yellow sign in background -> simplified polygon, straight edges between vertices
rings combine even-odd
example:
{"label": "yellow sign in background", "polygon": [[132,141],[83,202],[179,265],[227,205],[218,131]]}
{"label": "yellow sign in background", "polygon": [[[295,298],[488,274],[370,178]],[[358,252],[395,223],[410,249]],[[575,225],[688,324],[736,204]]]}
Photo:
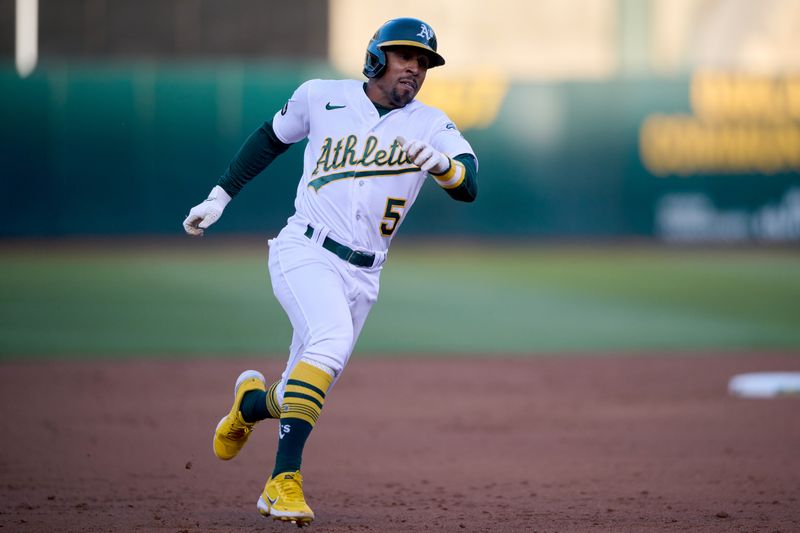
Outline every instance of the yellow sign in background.
{"label": "yellow sign in background", "polygon": [[693,114],[652,114],[643,123],[640,133],[640,149],[643,162],[650,172],[659,176],[726,173],[753,173],[772,174],[780,172],[800,170],[800,76],[769,76],[708,71],[699,71],[693,76],[690,87],[690,98]]}

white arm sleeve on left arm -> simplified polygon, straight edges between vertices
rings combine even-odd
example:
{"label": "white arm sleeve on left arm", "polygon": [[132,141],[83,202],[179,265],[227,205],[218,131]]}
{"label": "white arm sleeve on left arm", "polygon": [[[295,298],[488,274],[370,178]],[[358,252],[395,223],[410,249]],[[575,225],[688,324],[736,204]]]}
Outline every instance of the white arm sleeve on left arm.
{"label": "white arm sleeve on left arm", "polygon": [[442,114],[439,120],[437,120],[431,139],[430,143],[433,147],[451,158],[461,154],[470,154],[475,156],[473,149],[453,123],[446,115]]}
{"label": "white arm sleeve on left arm", "polygon": [[302,140],[308,136],[310,130],[309,111],[308,100],[309,102],[309,87],[313,80],[304,83],[296,89],[294,93],[281,110],[274,115],[272,124],[274,132],[279,139],[286,144],[293,144]]}
{"label": "white arm sleeve on left arm", "polygon": [[438,185],[445,189],[453,189],[459,187],[466,177],[466,169],[463,164],[452,158],[462,154],[469,154],[473,156],[477,165],[477,159],[472,148],[456,127],[443,112],[436,122],[431,137],[431,145],[450,159],[451,164],[447,172],[440,174],[431,174]]}

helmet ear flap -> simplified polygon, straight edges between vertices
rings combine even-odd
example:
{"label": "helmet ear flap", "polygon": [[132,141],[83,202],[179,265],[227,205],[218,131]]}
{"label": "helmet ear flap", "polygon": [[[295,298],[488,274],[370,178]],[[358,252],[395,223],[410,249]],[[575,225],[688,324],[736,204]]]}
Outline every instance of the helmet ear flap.
{"label": "helmet ear flap", "polygon": [[381,76],[385,70],[386,66],[386,57],[385,52],[376,46],[373,48],[371,45],[366,52],[363,74],[368,78],[377,78]]}

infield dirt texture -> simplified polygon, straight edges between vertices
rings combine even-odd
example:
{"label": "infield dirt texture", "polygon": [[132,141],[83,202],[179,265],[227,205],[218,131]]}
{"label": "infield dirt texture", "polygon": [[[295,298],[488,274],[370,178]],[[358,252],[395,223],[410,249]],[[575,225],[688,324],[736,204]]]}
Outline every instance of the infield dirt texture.
{"label": "infield dirt texture", "polygon": [[[328,532],[487,531],[800,531],[800,410],[797,398],[746,400],[727,396],[726,385],[731,374],[768,368],[800,371],[797,355],[749,355],[657,356],[597,357],[482,359],[366,358],[354,356],[307,447],[305,469],[307,498],[318,516],[310,531]],[[242,368],[258,368],[273,378],[283,367],[278,359],[100,362],[4,362],[0,368],[3,444],[0,459],[0,525],[3,531],[295,531],[294,526],[263,519],[254,507],[275,453],[275,421],[263,421],[239,457],[229,462],[218,461],[211,452],[212,429],[231,401],[231,385]]]}
{"label": "infield dirt texture", "polygon": [[[308,501],[317,514],[312,532],[511,531],[633,531],[800,532],[800,397],[745,401],[726,394],[730,376],[747,371],[800,371],[800,256],[795,249],[509,246],[480,243],[447,247],[433,244],[395,249],[382,277],[381,296],[306,448],[304,469]],[[214,426],[231,405],[233,383],[242,370],[253,367],[272,379],[283,371],[291,330],[268,285],[264,240],[228,246],[226,237],[158,243],[60,242],[4,243],[0,253],[0,532],[183,532],[294,531],[294,526],[261,518],[254,506],[274,462],[276,422],[263,421],[239,457],[227,463],[214,458],[211,443]]]}

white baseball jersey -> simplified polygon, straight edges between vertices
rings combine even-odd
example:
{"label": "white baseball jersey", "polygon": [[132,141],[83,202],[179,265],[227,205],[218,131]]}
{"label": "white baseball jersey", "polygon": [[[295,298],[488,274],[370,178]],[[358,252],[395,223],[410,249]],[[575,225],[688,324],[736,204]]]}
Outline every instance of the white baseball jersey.
{"label": "white baseball jersey", "polygon": [[354,80],[310,80],[299,87],[282,110],[276,113],[272,125],[276,135],[283,143],[290,144],[309,139],[304,154],[304,167],[295,202],[296,216],[328,229],[332,238],[353,248],[386,254],[392,238],[415,200],[428,174],[406,160],[406,155],[395,141],[398,136],[425,141],[441,152],[451,157],[461,154],[475,154],[470,146],[443,112],[414,100],[403,108],[395,109],[381,117],[364,91],[363,82]]}

